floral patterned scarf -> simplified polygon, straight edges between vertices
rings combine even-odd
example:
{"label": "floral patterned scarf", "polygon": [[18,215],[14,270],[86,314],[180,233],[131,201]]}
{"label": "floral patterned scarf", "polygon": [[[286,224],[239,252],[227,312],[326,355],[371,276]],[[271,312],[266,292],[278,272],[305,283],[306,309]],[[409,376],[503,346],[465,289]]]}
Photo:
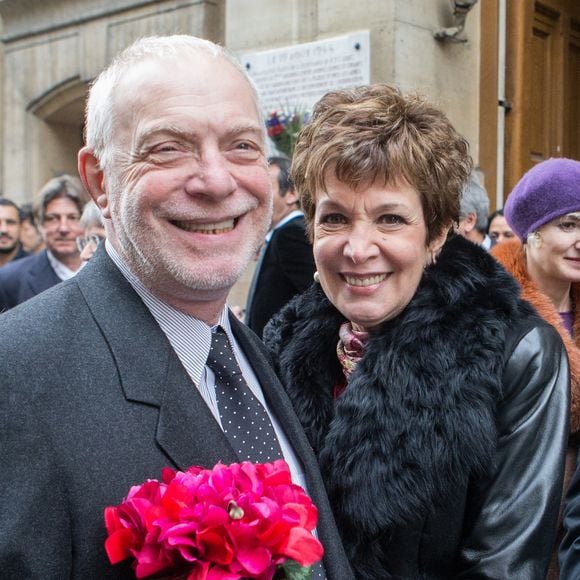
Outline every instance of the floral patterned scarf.
{"label": "floral patterned scarf", "polygon": [[343,372],[347,381],[348,382],[358,363],[362,359],[368,340],[369,335],[367,332],[354,330],[350,322],[346,322],[341,325],[339,332],[339,340],[337,346],[337,355],[342,367]]}

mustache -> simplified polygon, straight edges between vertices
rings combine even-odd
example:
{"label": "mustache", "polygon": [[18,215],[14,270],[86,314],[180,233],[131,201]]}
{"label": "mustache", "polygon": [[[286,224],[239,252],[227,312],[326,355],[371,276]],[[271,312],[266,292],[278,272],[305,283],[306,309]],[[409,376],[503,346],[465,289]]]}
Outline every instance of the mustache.
{"label": "mustache", "polygon": [[15,240],[16,240],[16,238],[8,234],[0,232],[0,239]]}

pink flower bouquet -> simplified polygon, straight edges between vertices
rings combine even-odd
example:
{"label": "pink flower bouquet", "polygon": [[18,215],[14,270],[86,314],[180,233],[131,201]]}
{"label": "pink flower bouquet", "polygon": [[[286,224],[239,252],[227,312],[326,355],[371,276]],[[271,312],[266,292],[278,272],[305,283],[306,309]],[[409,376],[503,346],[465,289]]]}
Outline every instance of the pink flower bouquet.
{"label": "pink flower bouquet", "polygon": [[271,580],[274,576],[284,578],[308,578],[310,566],[321,559],[323,552],[322,544],[311,534],[317,523],[318,511],[302,488],[292,483],[289,468],[282,459],[273,463],[259,464],[244,462],[227,466],[219,464],[210,470],[193,466],[184,472],[163,469],[162,482],[153,479],[131,488],[127,497],[119,506],[105,508],[105,521],[108,534],[105,547],[112,565],[132,557],[136,578],[181,578],[189,580],[227,580],[250,579]]}

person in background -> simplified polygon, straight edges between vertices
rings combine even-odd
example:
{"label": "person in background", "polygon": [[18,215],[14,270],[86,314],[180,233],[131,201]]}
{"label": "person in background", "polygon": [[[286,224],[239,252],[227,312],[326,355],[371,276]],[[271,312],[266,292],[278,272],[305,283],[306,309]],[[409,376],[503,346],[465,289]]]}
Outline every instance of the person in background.
{"label": "person in background", "polygon": [[[571,406],[569,420],[570,424],[564,485],[566,491],[575,467],[580,431],[580,311],[577,306],[580,302],[580,162],[566,159],[550,159],[536,165],[522,177],[510,194],[504,208],[505,219],[518,238],[494,246],[492,253],[518,282],[522,290],[522,298],[531,303],[539,314],[558,331],[567,351],[570,368]],[[554,580],[558,579],[557,545],[553,557],[548,578]],[[566,417],[560,419],[563,423],[567,421]]]}
{"label": "person in background", "polygon": [[258,337],[230,313],[226,297],[255,254],[270,225],[272,203],[265,151],[266,136],[257,93],[243,67],[220,46],[191,35],[141,38],[119,54],[91,86],[86,109],[86,145],[79,151],[78,166],[83,183],[102,213],[108,238],[75,277],[0,316],[0,568],[3,579],[129,580],[136,576],[128,561],[112,565],[106,557],[104,508],[120,503],[134,484],[160,478],[165,467],[184,471],[191,466],[212,468],[218,463],[286,459],[295,483],[304,485],[318,509],[317,534],[325,549],[324,566],[327,580],[353,579],[337,530],[314,453]]}
{"label": "person in background", "polygon": [[0,270],[0,312],[5,311],[31,298],[64,280],[73,277],[81,266],[80,254],[76,244],[76,238],[81,235],[80,217],[87,198],[87,194],[78,178],[66,174],[52,179],[45,184],[39,193],[37,211],[39,228],[46,246],[45,250],[12,263]]}
{"label": "person in background", "polygon": [[45,244],[41,234],[37,226],[32,204],[28,203],[21,206],[21,221],[20,240],[25,251],[30,254],[35,254],[45,249]]}
{"label": "person in background", "polygon": [[489,215],[488,222],[487,233],[491,239],[493,245],[507,241],[515,238],[515,234],[507,223],[505,218],[503,209],[497,209]]}
{"label": "person in background", "polygon": [[328,93],[315,106],[311,122],[300,132],[294,153],[292,174],[311,234],[319,282],[293,300],[265,328],[264,339],[318,458],[347,552],[358,580],[379,580],[390,574],[404,578],[488,578],[518,580],[543,579],[555,539],[568,430],[569,392],[567,356],[558,333],[519,298],[519,286],[486,250],[450,232],[459,217],[461,192],[472,168],[467,145],[442,112],[418,96],[405,94],[386,84]]}
{"label": "person in background", "polygon": [[84,235],[77,238],[77,246],[80,252],[80,257],[83,262],[87,262],[94,254],[97,248],[106,238],[106,232],[101,213],[95,202],[91,200],[85,206],[80,220],[80,224],[84,231]]}
{"label": "person in background", "polygon": [[15,203],[8,199],[0,197],[0,267],[4,266],[10,262],[26,257],[28,253],[24,251],[20,242],[21,217],[19,208]]}
{"label": "person in background", "polygon": [[261,251],[251,285],[245,315],[246,324],[261,338],[264,327],[273,315],[277,312],[294,296],[303,291],[311,285],[315,268],[311,244],[306,234],[304,217],[299,205],[298,196],[291,182],[290,175],[290,159],[283,157],[270,157],[269,162],[269,171],[273,196],[273,214],[271,228],[267,235],[265,244]]}
{"label": "person in background", "polygon": [[460,206],[460,215],[458,224],[455,231],[472,242],[488,250],[492,247],[493,241],[487,233],[489,206],[489,199],[486,191],[481,184],[477,176],[474,171],[470,176],[462,192]]}
{"label": "person in background", "polygon": [[[522,177],[510,194],[504,207],[504,217],[518,239],[493,246],[492,253],[520,284],[523,298],[533,305],[540,316],[557,330],[566,348],[570,369],[571,408],[569,415],[558,419],[561,424],[569,424],[569,432],[564,489],[567,488],[575,467],[580,433],[580,162],[568,159],[554,158],[537,164]],[[562,578],[580,578],[580,559],[574,555],[573,542],[580,541],[580,527],[569,526],[574,519],[572,514],[580,515],[578,504],[570,510],[565,523],[569,528],[564,542]],[[548,578],[558,579],[556,549]],[[570,493],[578,493],[578,482],[575,490]]]}

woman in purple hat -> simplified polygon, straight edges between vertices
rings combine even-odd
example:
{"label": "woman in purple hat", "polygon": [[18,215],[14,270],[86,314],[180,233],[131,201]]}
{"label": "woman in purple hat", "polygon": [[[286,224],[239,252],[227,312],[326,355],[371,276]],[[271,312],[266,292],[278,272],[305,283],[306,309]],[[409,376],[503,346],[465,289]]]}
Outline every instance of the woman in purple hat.
{"label": "woman in purple hat", "polygon": [[[543,318],[557,329],[565,345],[570,363],[571,388],[570,435],[566,464],[565,487],[574,471],[580,431],[580,161],[554,157],[538,164],[525,174],[512,191],[505,205],[504,212],[506,220],[519,239],[494,246],[492,253],[520,283],[522,290],[522,297],[532,304]],[[554,556],[549,578],[558,578],[557,562]],[[577,573],[573,578],[580,578],[580,558]],[[575,535],[580,539],[580,527]]]}

